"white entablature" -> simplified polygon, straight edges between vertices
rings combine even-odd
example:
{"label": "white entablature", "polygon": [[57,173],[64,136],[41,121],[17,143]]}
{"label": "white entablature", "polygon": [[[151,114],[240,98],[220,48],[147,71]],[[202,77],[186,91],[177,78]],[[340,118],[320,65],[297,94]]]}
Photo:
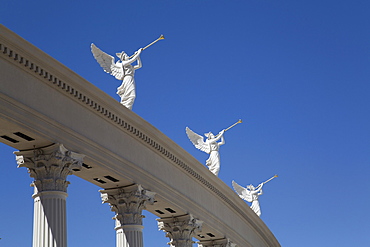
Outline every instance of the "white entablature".
{"label": "white entablature", "polygon": [[[277,240],[260,218],[227,186],[218,178],[211,173],[193,157],[166,136],[135,113],[125,108],[106,94],[57,61],[4,27],[0,25],[0,124],[5,127],[1,129],[2,142],[20,150],[39,148],[55,143],[62,143],[68,149],[86,156],[81,168],[75,168],[72,173],[105,189],[128,186],[134,184],[141,184],[144,188],[157,193],[155,204],[147,206],[147,210],[161,218],[191,214],[203,221],[202,233],[195,236],[200,240],[229,238],[238,246],[252,246],[271,247],[280,246]],[[207,205],[218,205],[211,208]],[[193,195],[197,190],[197,196]]]}

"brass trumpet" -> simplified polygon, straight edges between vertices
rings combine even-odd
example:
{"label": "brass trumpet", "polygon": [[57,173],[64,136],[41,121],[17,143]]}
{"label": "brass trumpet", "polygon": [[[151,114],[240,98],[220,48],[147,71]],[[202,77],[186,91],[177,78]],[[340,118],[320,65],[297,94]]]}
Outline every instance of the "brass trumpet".
{"label": "brass trumpet", "polygon": [[262,183],[263,184],[265,184],[275,178],[279,176],[278,175],[274,175],[274,176]]}
{"label": "brass trumpet", "polygon": [[240,118],[238,121],[226,129],[224,130],[226,131],[230,129],[236,125],[243,122],[242,121]]}
{"label": "brass trumpet", "polygon": [[[240,118],[237,122],[225,129],[225,131],[226,131],[230,129],[240,123],[242,123],[242,121]],[[218,134],[214,137],[216,138],[220,135]]]}
{"label": "brass trumpet", "polygon": [[[144,51],[146,49],[160,40],[165,39],[164,36],[165,35],[161,35],[160,37],[148,45],[143,48]],[[136,54],[134,54],[129,57],[130,58],[131,58]]]}

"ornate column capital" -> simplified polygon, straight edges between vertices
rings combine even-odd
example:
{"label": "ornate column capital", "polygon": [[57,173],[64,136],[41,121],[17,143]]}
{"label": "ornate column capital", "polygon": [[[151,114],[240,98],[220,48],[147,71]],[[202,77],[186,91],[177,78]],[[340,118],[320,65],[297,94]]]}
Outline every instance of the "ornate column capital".
{"label": "ornate column capital", "polygon": [[35,178],[32,184],[35,188],[35,193],[46,191],[59,191],[66,192],[69,183],[66,179],[68,175],[72,174],[72,169],[76,168],[80,169],[85,155],[79,154],[68,150],[61,144],[55,144],[44,148],[15,152],[18,167],[26,167],[31,177]]}
{"label": "ornate column capital", "polygon": [[222,239],[210,240],[199,241],[198,243],[198,247],[237,247],[237,245],[231,242],[230,239],[226,238]]}
{"label": "ornate column capital", "polygon": [[170,237],[170,246],[181,247],[191,247],[193,243],[192,237],[195,232],[200,232],[202,225],[203,221],[196,219],[192,214],[185,215],[176,217],[166,218],[157,219],[158,223],[158,229],[166,232],[166,237]]}
{"label": "ornate column capital", "polygon": [[69,183],[66,179],[68,175],[72,174],[72,169],[76,168],[80,169],[85,156],[68,150],[61,144],[54,144],[50,146],[32,150],[27,150],[15,152],[18,167],[26,167],[30,175],[34,180],[32,184],[34,188],[34,196],[33,194],[34,203],[33,247],[48,247],[52,246],[67,247],[66,208],[67,187]]}
{"label": "ornate column capital", "polygon": [[109,203],[112,211],[116,213],[115,220],[116,218],[116,229],[125,225],[142,225],[142,218],[144,218],[142,211],[145,207],[147,203],[154,203],[154,197],[156,193],[144,189],[141,185],[136,184],[130,186],[111,189],[104,190],[100,190],[101,193],[102,203]]}

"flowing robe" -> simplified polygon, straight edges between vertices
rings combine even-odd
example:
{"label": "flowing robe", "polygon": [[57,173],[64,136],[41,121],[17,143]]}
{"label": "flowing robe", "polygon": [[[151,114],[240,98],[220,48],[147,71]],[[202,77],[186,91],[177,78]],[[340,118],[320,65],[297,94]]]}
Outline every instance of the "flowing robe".
{"label": "flowing robe", "polygon": [[134,101],[136,97],[135,85],[134,74],[135,70],[133,66],[130,64],[126,64],[128,65],[123,66],[124,72],[124,76],[122,82],[122,83],[117,89],[117,93],[121,98],[121,99],[120,103],[129,109],[132,110],[132,108]]}
{"label": "flowing robe", "polygon": [[257,189],[259,190],[251,191],[252,203],[250,208],[259,216],[261,215],[261,211],[260,206],[258,199],[261,194],[262,196],[262,192],[263,193],[261,188]]}
{"label": "flowing robe", "polygon": [[261,212],[259,202],[258,200],[253,200],[252,204],[250,208],[259,216],[261,215]]}
{"label": "flowing robe", "polygon": [[217,142],[213,142],[209,144],[210,146],[210,155],[208,159],[206,160],[206,164],[211,172],[217,176],[219,176],[218,175],[220,168],[220,160],[219,149],[219,145]]}

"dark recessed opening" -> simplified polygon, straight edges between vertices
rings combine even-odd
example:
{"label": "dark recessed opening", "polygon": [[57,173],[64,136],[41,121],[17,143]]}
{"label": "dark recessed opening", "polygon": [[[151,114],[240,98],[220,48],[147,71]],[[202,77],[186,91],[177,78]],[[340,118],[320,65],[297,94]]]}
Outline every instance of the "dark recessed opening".
{"label": "dark recessed opening", "polygon": [[166,214],[160,210],[155,210],[155,212],[157,212],[159,214]]}
{"label": "dark recessed opening", "polygon": [[13,133],[13,134],[18,136],[28,141],[32,141],[35,140],[35,139],[23,133],[19,132],[17,132]]}
{"label": "dark recessed opening", "polygon": [[107,183],[103,180],[99,178],[95,178],[92,180],[94,180],[102,184],[103,184]]}
{"label": "dark recessed opening", "polygon": [[108,175],[109,176],[104,176],[105,178],[113,182],[118,182],[119,180],[113,177]]}
{"label": "dark recessed opening", "polygon": [[164,209],[171,213],[176,213],[176,211],[170,208],[166,208]]}
{"label": "dark recessed opening", "polygon": [[87,169],[91,169],[92,167],[84,163],[81,165]]}
{"label": "dark recessed opening", "polygon": [[216,236],[211,233],[206,233],[207,235],[211,237],[215,237]]}
{"label": "dark recessed opening", "polygon": [[202,235],[198,235],[198,237],[203,238],[204,238],[206,237]]}
{"label": "dark recessed opening", "polygon": [[20,142],[8,136],[4,135],[2,136],[0,136],[2,138],[13,143],[17,143]]}
{"label": "dark recessed opening", "polygon": [[80,169],[74,168],[75,169],[71,169],[76,172],[79,171],[80,171]]}

